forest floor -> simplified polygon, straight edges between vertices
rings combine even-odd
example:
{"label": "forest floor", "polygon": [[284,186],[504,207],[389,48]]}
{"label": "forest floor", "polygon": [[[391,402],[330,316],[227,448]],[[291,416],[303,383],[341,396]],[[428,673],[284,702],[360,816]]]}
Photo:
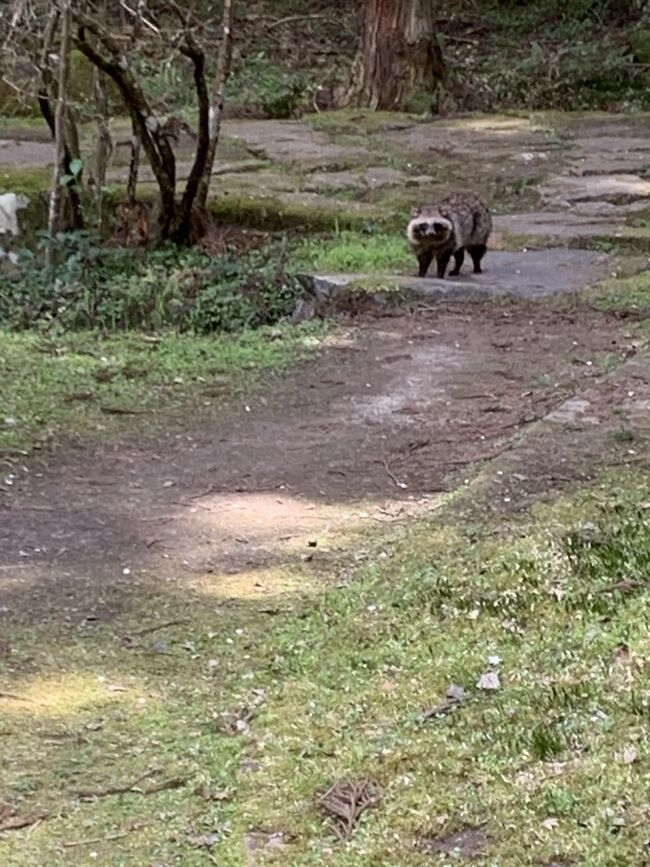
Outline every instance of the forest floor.
{"label": "forest floor", "polygon": [[[5,478],[0,487],[0,860],[7,865],[152,864],[419,865],[460,860],[503,865],[644,865],[648,863],[648,617],[650,372],[647,259],[650,140],[646,116],[484,117],[429,124],[345,114],[299,122],[230,121],[225,129],[232,159],[221,190],[241,202],[382,218],[470,179],[496,206],[496,245],[518,254],[510,298],[462,304],[455,297],[391,311],[371,305],[312,334],[309,353],[268,348],[285,340],[282,330],[232,357],[228,374],[257,365],[259,374],[231,388],[221,369],[196,378],[186,404],[176,398],[166,436],[137,413],[119,414],[108,438],[95,417],[58,382],[58,403],[45,409],[67,433],[54,452],[30,453],[39,425],[26,426],[20,446],[1,455]],[[526,267],[527,249],[547,250],[550,263],[568,246],[593,254],[561,295],[530,301],[537,284]],[[321,252],[331,265],[342,238],[323,239]],[[0,167],[11,178],[12,138],[8,132]],[[128,401],[149,406],[136,380]],[[211,407],[196,398],[213,386]],[[10,394],[28,386],[8,377]]]}

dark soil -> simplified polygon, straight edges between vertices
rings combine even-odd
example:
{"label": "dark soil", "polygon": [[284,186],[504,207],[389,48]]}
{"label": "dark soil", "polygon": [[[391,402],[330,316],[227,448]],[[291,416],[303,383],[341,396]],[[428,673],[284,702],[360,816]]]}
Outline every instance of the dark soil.
{"label": "dark soil", "polygon": [[[56,466],[24,472],[0,501],[0,579],[4,615],[21,620],[56,619],[71,605],[84,603],[96,615],[109,618],[122,609],[140,579],[184,580],[207,574],[218,577],[268,568],[301,557],[317,541],[335,545],[338,537],[368,523],[435,506],[441,494],[469,481],[479,466],[512,450],[522,433],[573,394],[601,382],[607,364],[628,354],[631,334],[619,320],[592,312],[569,314],[518,307],[498,309],[473,305],[464,309],[444,308],[390,318],[355,319],[354,339],[340,341],[317,360],[252,397],[242,412],[209,427],[167,437],[153,447],[132,442],[116,447],[96,447],[70,454]],[[552,436],[548,435],[527,459],[538,476],[558,463]],[[564,426],[556,423],[552,429],[563,437]]]}

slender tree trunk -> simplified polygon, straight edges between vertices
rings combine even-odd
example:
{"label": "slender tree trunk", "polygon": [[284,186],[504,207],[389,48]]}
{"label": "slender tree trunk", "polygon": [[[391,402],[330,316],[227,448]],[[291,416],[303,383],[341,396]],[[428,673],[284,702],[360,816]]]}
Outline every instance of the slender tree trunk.
{"label": "slender tree trunk", "polygon": [[419,90],[431,94],[432,99],[438,83],[444,80],[445,74],[444,60],[434,32],[432,5],[430,0],[364,0],[361,44],[358,54],[348,99],[350,103],[375,110],[404,110],[410,97]]}
{"label": "slender tree trunk", "polygon": [[97,114],[96,121],[96,138],[93,171],[94,191],[98,230],[101,235],[104,225],[104,210],[103,203],[108,165],[113,148],[113,144],[109,124],[109,111],[107,91],[103,74],[97,67],[93,67],[93,86],[95,98],[95,105]]}
{"label": "slender tree trunk", "polygon": [[137,188],[140,160],[140,143],[135,128],[132,130],[131,145],[131,157],[129,165],[129,171],[127,184],[126,197],[127,202],[130,207],[135,207],[137,200]]}
{"label": "slender tree trunk", "polygon": [[165,135],[161,124],[143,91],[118,43],[111,34],[95,21],[85,15],[83,11],[75,9],[74,15],[77,26],[75,44],[88,59],[115,82],[128,109],[136,135],[146,155],[159,187],[160,203],[159,230],[161,240],[168,240],[175,224],[176,210],[175,190],[176,186],[176,162],[174,153]]}
{"label": "slender tree trunk", "polygon": [[[38,102],[41,113],[49,128],[53,141],[57,142],[55,116],[57,100],[57,83],[50,67],[50,56],[53,51],[53,42],[60,23],[60,12],[53,7],[45,27],[40,65],[41,83],[38,93]],[[64,174],[72,175],[71,166],[73,159],[79,157],[79,143],[77,127],[73,117],[67,113],[64,141]],[[61,194],[67,198],[69,204],[70,226],[76,230],[83,229],[84,221],[79,186],[80,177],[76,178]],[[51,109],[54,103],[55,109]]]}
{"label": "slender tree trunk", "polygon": [[202,209],[206,207],[212,173],[219,139],[224,102],[225,86],[230,74],[232,59],[232,28],[234,12],[234,0],[224,0],[222,23],[222,37],[209,112],[208,125],[208,143],[205,164],[201,179],[199,183],[196,201],[196,205]]}
{"label": "slender tree trunk", "polygon": [[66,153],[66,106],[69,71],[70,42],[71,38],[71,0],[65,0],[62,7],[61,16],[61,31],[59,57],[58,89],[54,128],[56,151],[56,158],[50,195],[48,219],[48,232],[50,237],[46,253],[46,263],[48,267],[53,264],[54,254],[54,246],[53,239],[61,224],[62,189],[61,180],[65,171]]}

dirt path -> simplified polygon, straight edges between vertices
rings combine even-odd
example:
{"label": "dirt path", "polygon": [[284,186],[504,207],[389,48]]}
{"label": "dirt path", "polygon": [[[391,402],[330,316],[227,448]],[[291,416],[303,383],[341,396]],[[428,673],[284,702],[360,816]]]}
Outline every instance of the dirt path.
{"label": "dirt path", "polygon": [[153,447],[124,446],[74,454],[55,467],[23,473],[0,501],[0,576],[4,614],[22,621],[67,618],[71,604],[100,619],[109,619],[129,605],[130,592],[138,582],[167,579],[203,584],[226,596],[233,581],[258,594],[279,577],[272,570],[297,562],[317,573],[320,559],[334,555],[352,532],[435,505],[439,498],[471,477],[477,466],[506,452],[523,431],[572,394],[598,380],[611,361],[626,354],[630,333],[612,319],[596,314],[573,316],[519,308],[500,310],[473,306],[356,322],[356,339],[345,341],[257,399],[232,420],[166,440]]}
{"label": "dirt path", "polygon": [[[63,617],[68,607],[82,604],[97,617],[111,617],[129,603],[129,591],[139,581],[163,580],[203,581],[225,593],[233,581],[247,583],[251,593],[262,592],[288,563],[314,568],[359,528],[431,506],[471,477],[478,466],[507,452],[526,428],[606,373],[626,353],[631,333],[621,322],[589,312],[566,316],[524,306],[498,310],[471,305],[455,309],[439,307],[416,315],[355,321],[354,337],[257,398],[236,417],[201,431],[189,423],[185,434],[146,448],[132,443],[69,456],[60,466],[20,471],[0,501],[0,573],[3,613],[15,618]],[[225,131],[238,156],[256,154],[282,189],[300,181],[291,194],[304,194],[306,177],[324,196],[342,184],[363,194],[381,189],[391,210],[395,193],[412,196],[413,172],[432,159],[448,161],[449,179],[465,173],[468,155],[482,151],[481,184],[504,172],[525,186],[534,181],[543,211],[496,217],[500,229],[563,238],[647,230],[626,223],[646,203],[650,190],[642,172],[649,159],[646,117],[566,118],[551,126],[531,119],[469,118],[434,124],[410,124],[374,129],[369,136],[347,134],[344,144],[302,122],[230,122]],[[530,269],[538,257],[540,275],[571,290],[593,278],[591,258],[605,274],[610,260],[584,251],[544,251],[519,255],[527,266],[520,272],[510,253],[494,254],[492,276],[519,285],[534,278],[532,296],[543,283]],[[45,165],[49,144],[0,141],[0,164]],[[229,175],[233,192],[252,184],[261,196],[260,170]],[[438,180],[420,178],[418,192],[441,190]],[[388,152],[403,166],[370,165]],[[543,448],[536,451],[535,465],[543,479],[546,460]]]}

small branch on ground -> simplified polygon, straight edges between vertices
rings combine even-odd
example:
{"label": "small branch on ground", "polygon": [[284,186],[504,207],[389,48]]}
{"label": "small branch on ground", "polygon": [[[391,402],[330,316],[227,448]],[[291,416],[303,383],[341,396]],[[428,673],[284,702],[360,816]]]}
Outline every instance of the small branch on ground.
{"label": "small branch on ground", "polygon": [[33,813],[22,814],[11,814],[9,806],[5,804],[0,804],[0,832],[18,830],[35,825],[40,822],[49,817],[48,811],[41,811]]}
{"label": "small branch on ground", "polygon": [[267,25],[267,30],[271,30],[277,27],[301,21],[312,20],[317,20],[326,21],[339,24],[342,23],[331,16],[324,14],[315,13],[311,14],[301,14],[288,16],[271,22]]}
{"label": "small branch on ground", "polygon": [[332,818],[334,830],[340,840],[345,841],[349,840],[356,824],[364,811],[370,807],[377,805],[381,798],[380,792],[369,780],[353,781],[342,780],[335,783],[319,800],[320,807]]}
{"label": "small branch on ground", "polygon": [[103,412],[107,414],[126,415],[135,415],[146,414],[144,410],[138,410],[124,407],[112,406],[101,406],[100,409]]}
{"label": "small branch on ground", "polygon": [[389,463],[386,458],[382,458],[380,462],[384,467],[388,476],[395,485],[397,487],[402,490],[407,488],[406,483],[400,482],[392,471]]}
{"label": "small branch on ground", "polygon": [[128,836],[128,832],[112,834],[105,837],[75,840],[71,841],[65,841],[61,844],[66,848],[71,848],[79,846],[92,845],[100,844],[117,840],[122,839]]}
{"label": "small branch on ground", "polygon": [[180,778],[173,778],[156,783],[146,788],[141,788],[139,784],[145,780],[160,773],[160,769],[153,769],[141,775],[129,784],[109,786],[101,789],[90,789],[80,790],[76,792],[77,796],[83,799],[96,799],[109,796],[133,793],[143,795],[147,795],[171,789],[180,788],[186,784],[186,781]]}
{"label": "small branch on ground", "polygon": [[3,698],[23,702],[34,704],[41,707],[46,707],[46,705],[33,699],[10,692],[0,691],[0,698]]}
{"label": "small branch on ground", "polygon": [[125,634],[122,641],[129,642],[136,638],[151,634],[157,631],[173,626],[187,624],[189,621],[182,619],[177,619],[153,625],[131,633]]}

